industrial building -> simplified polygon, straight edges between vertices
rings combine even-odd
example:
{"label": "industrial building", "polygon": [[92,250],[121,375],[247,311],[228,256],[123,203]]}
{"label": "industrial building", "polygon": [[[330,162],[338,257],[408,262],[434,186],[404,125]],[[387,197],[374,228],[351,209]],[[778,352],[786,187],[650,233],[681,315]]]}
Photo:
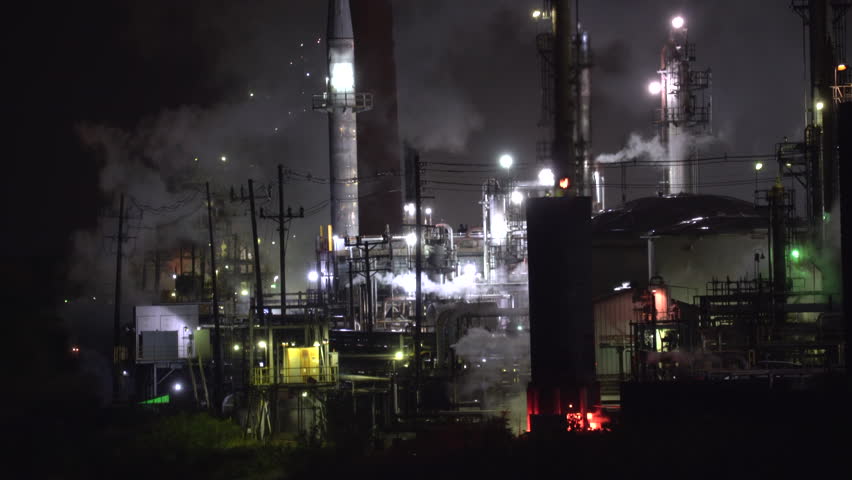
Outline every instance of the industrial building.
{"label": "industrial building", "polygon": [[[390,19],[391,2],[329,0],[327,90],[313,97],[313,109],[328,115],[331,216],[317,235],[308,291],[289,291],[284,277],[288,221],[314,212],[287,210],[274,191],[231,191],[229,198],[208,195],[205,211],[197,217],[199,235],[150,253],[126,274],[152,295],[150,305],[137,304],[133,328],[116,343],[116,368],[127,396],[137,402],[182,400],[235,415],[252,436],[297,434],[322,429],[328,402],[340,398],[375,430],[397,436],[423,423],[472,422],[506,414],[512,432],[604,429],[632,396],[622,394],[625,385],[747,383],[775,389],[798,388],[847,369],[849,328],[839,262],[826,238],[829,230],[845,220],[828,214],[844,207],[842,161],[850,161],[852,86],[838,25],[846,9],[825,0],[795,2],[797,11],[809,19],[811,82],[809,123],[800,140],[772,145],[783,176],[768,190],[755,189],[753,201],[697,192],[693,165],[701,159],[691,139],[712,132],[711,73],[694,67],[695,47],[687,38],[688,19],[675,15],[663,47],[658,81],[650,87],[662,103],[655,116],[669,161],[663,170],[660,195],[614,205],[604,202],[604,169],[593,161],[590,34],[571,18],[571,1],[546,0],[531,15],[542,27],[534,42],[542,63],[542,140],[537,146],[538,178],[489,178],[481,184],[481,216],[462,226],[433,223],[420,191],[422,167],[418,150],[398,140],[394,79],[374,73],[393,68],[392,56],[373,53],[388,32],[368,31],[363,22],[372,15]],[[256,218],[275,220],[280,236],[273,242],[259,240]],[[229,210],[250,208],[251,227],[229,215]],[[273,213],[254,208],[256,199],[265,199],[279,210]],[[397,153],[380,154],[387,141],[398,145]],[[514,160],[508,155],[499,162],[507,170]],[[157,233],[169,237],[169,225]]]}

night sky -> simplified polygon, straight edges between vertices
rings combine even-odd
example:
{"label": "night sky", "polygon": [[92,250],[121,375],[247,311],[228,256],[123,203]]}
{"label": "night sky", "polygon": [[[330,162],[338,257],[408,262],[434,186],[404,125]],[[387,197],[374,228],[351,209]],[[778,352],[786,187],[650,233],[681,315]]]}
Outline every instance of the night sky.
{"label": "night sky", "polygon": [[[119,190],[150,207],[169,206],[187,197],[187,182],[208,181],[220,193],[251,178],[263,184],[272,182],[277,163],[321,179],[328,174],[326,117],[310,110],[310,95],[324,90],[326,4],[322,1],[209,2],[205,1],[97,1],[31,5],[6,22],[8,116],[13,156],[5,162],[13,170],[5,190],[8,229],[4,238],[4,273],[42,305],[53,304],[73,291],[85,295],[87,287],[109,292],[113,278],[89,278],[87,285],[75,287],[66,282],[80,242],[110,235],[112,227],[104,215],[117,208]],[[697,44],[697,66],[713,68],[714,131],[719,140],[707,152],[740,155],[770,153],[783,137],[798,138],[803,126],[802,24],[787,0],[684,2],[618,0],[580,2],[580,21],[590,34],[595,60],[593,72],[593,154],[618,152],[632,132],[651,138],[654,101],[646,92],[646,84],[654,77],[669,20],[675,13],[686,17],[691,40]],[[424,161],[491,163],[504,151],[529,168],[518,168],[516,176],[532,178],[540,101],[539,65],[534,42],[540,27],[528,15],[540,2],[509,0],[394,0],[397,73],[401,134],[421,149]],[[310,254],[317,226],[327,221],[327,186],[293,178],[286,183],[286,204],[317,208],[315,215],[295,224],[290,259]],[[477,187],[438,188],[433,184],[435,220],[478,225]],[[753,177],[752,165],[744,163],[701,168],[701,182],[723,182]],[[753,185],[738,185],[700,190],[751,199]],[[630,170],[630,183],[654,183],[658,170]],[[614,206],[622,193],[616,187],[607,192],[608,206]],[[458,182],[481,184],[483,176],[455,176]],[[629,189],[628,199],[654,193],[653,189]],[[143,229],[159,220],[148,214],[134,226]],[[100,250],[103,262],[111,261],[109,239]],[[772,181],[774,165],[759,180]],[[432,173],[432,180],[447,179]]]}

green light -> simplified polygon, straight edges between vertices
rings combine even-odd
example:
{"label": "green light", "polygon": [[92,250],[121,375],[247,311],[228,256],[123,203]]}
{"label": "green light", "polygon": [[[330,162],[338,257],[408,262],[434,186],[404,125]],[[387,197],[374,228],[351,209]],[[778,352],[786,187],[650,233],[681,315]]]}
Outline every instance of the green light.
{"label": "green light", "polygon": [[273,283],[270,287],[273,289],[277,288],[277,284]]}
{"label": "green light", "polygon": [[791,250],[791,256],[794,260],[798,260],[800,258],[801,254],[800,250],[795,248]]}

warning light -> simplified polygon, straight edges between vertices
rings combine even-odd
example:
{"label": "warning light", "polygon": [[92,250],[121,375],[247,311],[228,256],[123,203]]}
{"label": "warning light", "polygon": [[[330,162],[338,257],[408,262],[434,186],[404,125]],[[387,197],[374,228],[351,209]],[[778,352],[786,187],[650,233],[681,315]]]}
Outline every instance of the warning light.
{"label": "warning light", "polygon": [[564,190],[569,188],[571,184],[570,179],[567,177],[562,177],[564,178],[560,178],[558,184],[560,188]]}

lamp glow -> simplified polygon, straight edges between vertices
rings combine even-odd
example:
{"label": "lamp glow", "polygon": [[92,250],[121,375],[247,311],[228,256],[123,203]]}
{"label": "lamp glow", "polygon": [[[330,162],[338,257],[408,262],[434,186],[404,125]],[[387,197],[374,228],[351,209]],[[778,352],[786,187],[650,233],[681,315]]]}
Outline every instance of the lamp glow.
{"label": "lamp glow", "polygon": [[319,274],[315,271],[310,271],[307,276],[308,280],[312,282],[314,282],[318,280],[319,278]]}
{"label": "lamp glow", "polygon": [[410,233],[405,236],[406,243],[409,247],[413,247],[416,243],[417,239],[415,233]]}
{"label": "lamp glow", "polygon": [[680,16],[675,16],[671,21],[672,28],[679,29],[683,28],[685,22],[684,18]]}
{"label": "lamp glow", "polygon": [[763,167],[764,166],[762,162],[757,162],[755,165],[755,169],[756,171],[760,171]]}
{"label": "lamp glow", "polygon": [[648,90],[650,94],[655,95],[659,94],[662,90],[662,86],[660,82],[658,81],[651,81],[648,86]]}
{"label": "lamp glow", "polygon": [[540,185],[543,186],[552,187],[555,181],[555,177],[553,171],[549,168],[543,168],[538,174],[538,180]]}
{"label": "lamp glow", "polygon": [[512,204],[516,205],[520,205],[523,201],[524,197],[523,193],[518,190],[514,190],[511,194],[510,199]]}
{"label": "lamp glow", "polygon": [[499,157],[499,163],[502,168],[506,169],[510,169],[512,166],[514,161],[512,156],[508,154],[504,154]]}

